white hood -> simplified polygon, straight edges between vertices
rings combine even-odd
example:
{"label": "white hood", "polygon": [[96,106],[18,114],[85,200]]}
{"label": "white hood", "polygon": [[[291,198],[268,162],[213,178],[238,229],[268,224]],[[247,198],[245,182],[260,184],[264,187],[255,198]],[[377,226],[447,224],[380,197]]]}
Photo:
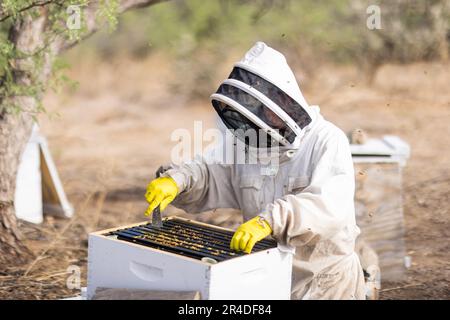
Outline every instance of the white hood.
{"label": "white hood", "polygon": [[293,72],[287,63],[285,56],[278,51],[268,46],[263,42],[257,42],[245,55],[242,60],[236,63],[235,66],[248,70],[260,76],[275,85],[289,95],[308,111],[309,107],[301,91]]}
{"label": "white hood", "polygon": [[[211,95],[212,104],[227,127],[235,132],[240,129],[246,132],[250,129],[263,130],[270,136],[269,140],[277,141],[281,146],[290,149],[298,149],[302,138],[316,117],[316,113],[305,100],[292,71],[288,65],[283,54],[271,48],[262,42],[257,42],[245,55],[242,60],[236,63],[228,79],[224,80],[217,92]],[[257,147],[265,144],[258,140]]]}

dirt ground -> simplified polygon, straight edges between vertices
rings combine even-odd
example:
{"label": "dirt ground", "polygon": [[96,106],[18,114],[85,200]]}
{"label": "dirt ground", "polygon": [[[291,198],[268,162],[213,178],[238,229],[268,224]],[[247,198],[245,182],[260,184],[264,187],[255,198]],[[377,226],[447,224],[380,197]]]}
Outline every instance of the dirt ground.
{"label": "dirt ground", "polygon": [[[157,56],[152,56],[145,60],[133,61],[122,59],[110,63],[82,60],[72,64],[71,77],[80,82],[77,92],[48,93],[44,99],[50,115],[40,118],[41,129],[48,139],[52,153],[69,199],[75,208],[75,216],[69,220],[47,217],[44,224],[37,226],[26,223],[21,223],[28,244],[37,257],[28,265],[9,265],[0,272],[0,299],[54,299],[76,295],[80,291],[66,287],[68,265],[81,267],[81,286],[86,286],[87,234],[92,231],[143,221],[146,204],[144,198],[145,188],[159,165],[169,161],[171,149],[177,143],[170,140],[170,134],[177,128],[193,129],[193,121],[202,120],[204,129],[215,126],[214,115],[207,96],[193,103],[172,89],[171,83],[184,75],[174,73],[169,61]],[[294,66],[304,84],[304,94],[309,103],[320,105],[324,116],[346,131],[359,127],[375,137],[387,134],[398,135],[410,144],[412,153],[404,172],[404,206],[407,254],[412,257],[412,266],[407,272],[406,280],[399,282],[386,282],[382,284],[381,299],[450,299],[450,293],[449,225],[450,187],[450,125],[450,90],[450,66],[436,63],[421,63],[407,66],[388,65],[381,68],[371,86],[363,83],[358,69],[323,65],[309,78],[301,74],[302,65]],[[238,213],[220,210],[215,213],[196,214],[195,219],[233,228],[240,223]],[[165,213],[194,217],[169,206]],[[226,77],[228,70],[220,76]]]}

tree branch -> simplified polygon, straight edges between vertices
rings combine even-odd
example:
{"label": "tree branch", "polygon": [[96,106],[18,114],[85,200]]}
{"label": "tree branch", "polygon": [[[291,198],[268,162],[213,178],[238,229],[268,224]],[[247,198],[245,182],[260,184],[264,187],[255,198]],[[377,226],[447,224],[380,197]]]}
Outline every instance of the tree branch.
{"label": "tree branch", "polygon": [[[48,0],[44,1],[38,1],[30,3],[29,5],[22,8],[18,10],[18,13],[21,13],[36,7],[43,7],[49,4],[56,3],[55,1],[51,0]],[[7,14],[6,15],[4,11],[0,11],[0,22],[2,22],[6,20],[12,16],[13,15]],[[57,3],[60,4],[62,3]]]}
{"label": "tree branch", "polygon": [[[59,46],[58,52],[66,50],[72,47],[77,44],[81,41],[89,37],[97,31],[102,26],[99,26],[96,17],[98,7],[97,6],[97,1],[95,1],[86,8],[84,10],[85,20],[86,18],[87,32],[83,36],[81,40],[76,41],[72,41],[62,40]],[[159,3],[169,1],[167,0],[121,0],[119,4],[118,14],[124,13],[126,11],[138,8],[142,8]]]}

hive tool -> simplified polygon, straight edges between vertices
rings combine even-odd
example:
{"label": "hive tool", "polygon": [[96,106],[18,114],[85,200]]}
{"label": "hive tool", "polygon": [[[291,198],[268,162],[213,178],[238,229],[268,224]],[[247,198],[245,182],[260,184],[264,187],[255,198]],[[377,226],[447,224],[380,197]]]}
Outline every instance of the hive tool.
{"label": "hive tool", "polygon": [[[163,226],[160,208],[160,205],[159,205],[153,210],[152,215],[152,225],[154,228],[161,229]],[[165,170],[165,168],[161,166],[157,171],[156,173],[156,177],[160,177],[160,176]]]}

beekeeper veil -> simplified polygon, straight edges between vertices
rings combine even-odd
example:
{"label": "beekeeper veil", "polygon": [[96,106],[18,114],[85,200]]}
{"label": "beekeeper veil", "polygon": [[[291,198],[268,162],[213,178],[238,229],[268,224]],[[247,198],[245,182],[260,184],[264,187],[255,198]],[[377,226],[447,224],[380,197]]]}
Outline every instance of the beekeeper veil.
{"label": "beekeeper veil", "polygon": [[[259,148],[270,147],[275,145],[292,149],[297,149],[307,126],[311,123],[312,119],[308,105],[302,94],[292,71],[289,67],[284,56],[279,52],[269,47],[264,42],[257,42],[246,54],[240,62],[236,63],[229,77],[221,84],[216,93],[211,95],[212,104],[227,128],[248,145]],[[255,139],[249,139],[249,132],[258,132]]]}

